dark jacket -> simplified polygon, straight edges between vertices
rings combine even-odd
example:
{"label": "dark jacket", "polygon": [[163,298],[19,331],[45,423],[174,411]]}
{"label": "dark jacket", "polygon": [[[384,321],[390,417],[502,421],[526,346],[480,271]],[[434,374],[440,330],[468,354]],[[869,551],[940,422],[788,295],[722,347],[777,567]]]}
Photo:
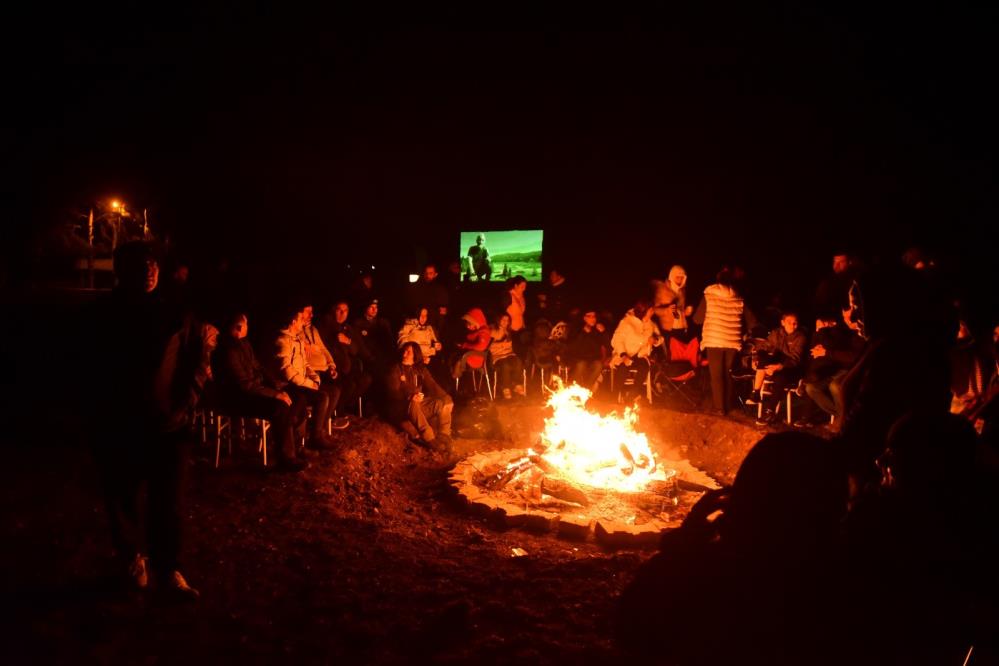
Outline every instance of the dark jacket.
{"label": "dark jacket", "polygon": [[601,332],[594,328],[588,332],[581,330],[568,342],[567,355],[571,361],[589,361],[602,360],[609,351],[610,347],[610,342],[606,331]]}
{"label": "dark jacket", "polygon": [[244,394],[275,398],[280,392],[279,387],[284,383],[267,374],[257,358],[249,341],[245,338],[241,340],[225,336],[215,353],[212,361],[213,373],[220,401],[224,403],[229,399],[235,399]]}
{"label": "dark jacket", "polygon": [[812,336],[811,346],[822,345],[826,351],[826,355],[818,358],[811,358],[808,362],[807,381],[816,381],[828,378],[837,372],[850,369],[864,351],[865,341],[856,333],[844,325],[840,324],[821,329]]}
{"label": "dark jacket", "polygon": [[[320,327],[320,333],[333,358],[339,373],[350,376],[356,369],[360,370],[358,359],[364,360],[367,351],[363,344],[363,338],[348,322],[338,323],[333,315],[323,317]],[[340,332],[350,339],[350,345],[345,345],[339,339]]]}
{"label": "dark jacket", "polygon": [[370,320],[366,316],[355,319],[353,326],[360,339],[361,344],[364,349],[363,357],[367,360],[385,359],[394,354],[395,349],[394,338],[388,322],[385,318],[378,316]]}
{"label": "dark jacket", "polygon": [[436,319],[439,315],[439,308],[448,306],[449,302],[448,290],[439,277],[431,282],[427,282],[422,276],[408,291],[406,301],[410,314],[417,315],[416,309],[424,306],[428,309],[431,320],[437,323]]}
{"label": "dark jacket", "polygon": [[423,392],[424,397],[442,399],[448,395],[433,378],[424,364],[416,364],[408,366],[398,363],[390,368],[386,378],[387,395],[390,401],[406,404],[415,394]]}
{"label": "dark jacket", "polygon": [[789,335],[782,327],[770,332],[766,342],[762,347],[763,350],[773,355],[775,359],[783,365],[785,370],[800,367],[804,360],[807,335],[800,329]]}
{"label": "dark jacket", "polygon": [[97,305],[93,311],[92,342],[93,375],[104,382],[101,390],[92,390],[91,394],[100,396],[91,409],[95,427],[100,429],[141,430],[167,433],[180,430],[188,425],[191,411],[197,404],[208,376],[208,351],[203,343],[201,324],[176,302],[169,302],[158,292],[135,294],[115,290],[107,300]]}

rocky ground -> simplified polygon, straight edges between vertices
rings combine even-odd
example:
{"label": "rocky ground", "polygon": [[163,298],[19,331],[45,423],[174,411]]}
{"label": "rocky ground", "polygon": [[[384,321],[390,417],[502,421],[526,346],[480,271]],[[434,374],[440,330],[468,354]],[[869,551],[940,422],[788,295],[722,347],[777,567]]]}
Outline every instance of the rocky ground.
{"label": "rocky ground", "polygon": [[[41,446],[10,442],[5,470],[3,521],[4,636],[0,653],[3,663],[276,663],[526,662],[531,663],[615,662],[618,655],[612,641],[615,599],[650,551],[602,550],[597,544],[572,542],[517,529],[505,530],[463,511],[448,491],[446,477],[450,462],[419,448],[407,448],[395,430],[376,419],[364,419],[340,435],[342,450],[318,454],[309,470],[294,476],[262,471],[252,441],[240,447],[215,470],[211,464],[214,448],[199,447],[191,468],[186,574],[203,595],[195,605],[168,604],[151,591],[138,595],[116,586],[108,558],[109,540],[93,467],[84,448],[56,442]],[[743,456],[762,433],[748,420],[722,419],[649,408],[639,420],[658,452],[688,460],[723,483],[730,482]],[[467,436],[455,441],[458,454],[522,444],[537,433],[545,413],[538,404],[464,410],[455,420]]]}

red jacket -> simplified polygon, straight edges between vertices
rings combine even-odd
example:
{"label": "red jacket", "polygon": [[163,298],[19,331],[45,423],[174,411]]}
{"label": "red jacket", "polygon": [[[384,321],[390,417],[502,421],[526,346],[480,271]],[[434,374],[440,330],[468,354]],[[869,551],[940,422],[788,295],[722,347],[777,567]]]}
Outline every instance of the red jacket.
{"label": "red jacket", "polygon": [[[472,308],[463,316],[463,320],[478,326],[477,330],[470,330],[466,336],[466,340],[458,345],[462,350],[486,351],[491,340],[491,334],[487,324],[485,316],[480,308]],[[484,366],[485,356],[470,356],[467,360],[467,367],[478,369]]]}

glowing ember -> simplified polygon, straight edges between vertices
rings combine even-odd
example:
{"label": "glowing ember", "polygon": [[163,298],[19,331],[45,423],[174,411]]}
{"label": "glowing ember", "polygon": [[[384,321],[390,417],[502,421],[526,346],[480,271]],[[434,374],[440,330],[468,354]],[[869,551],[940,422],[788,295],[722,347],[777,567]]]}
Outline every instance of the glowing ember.
{"label": "glowing ember", "polygon": [[553,416],[546,420],[546,426],[541,438],[546,448],[541,457],[568,479],[578,483],[600,488],[629,492],[643,490],[650,481],[665,481],[677,475],[675,470],[665,469],[658,465],[645,434],[634,430],[637,419],[637,408],[626,408],[622,417],[613,412],[605,417],[584,408],[591,395],[589,390],[574,384],[554,391],[546,404],[553,409]]}

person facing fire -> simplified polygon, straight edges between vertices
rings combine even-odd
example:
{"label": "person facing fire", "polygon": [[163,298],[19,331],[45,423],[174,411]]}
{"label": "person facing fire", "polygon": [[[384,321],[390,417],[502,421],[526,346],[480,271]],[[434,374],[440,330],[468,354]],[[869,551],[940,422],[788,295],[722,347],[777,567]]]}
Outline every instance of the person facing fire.
{"label": "person facing fire", "polygon": [[[398,363],[390,368],[386,378],[386,385],[390,417],[409,437],[414,442],[447,453],[451,451],[451,415],[454,402],[433,378],[423,362],[420,346],[414,342],[405,342],[400,350]],[[430,423],[436,419],[437,429]]]}
{"label": "person facing fire", "polygon": [[305,409],[293,409],[292,397],[283,389],[286,382],[270,373],[260,364],[247,337],[249,328],[247,316],[243,313],[238,313],[227,320],[218,349],[212,360],[219,407],[228,415],[267,419],[271,423],[278,445],[278,470],[296,472],[305,469],[309,464],[300,458],[296,450],[294,432],[299,420],[304,420]]}
{"label": "person facing fire", "polygon": [[650,370],[649,357],[653,348],[662,344],[662,338],[658,334],[652,319],[653,310],[647,300],[639,300],[625,315],[619,323],[611,339],[612,355],[610,365],[615,375],[615,386],[625,386],[628,379],[633,380],[634,387],[642,387]]}
{"label": "person facing fire", "polygon": [[290,308],[284,317],[285,325],[279,333],[275,341],[275,359],[280,376],[288,383],[285,389],[295,401],[304,401],[313,411],[311,433],[307,443],[311,449],[335,449],[336,445],[326,434],[325,429],[330,407],[329,394],[319,389],[322,379],[319,374],[308,365],[304,342],[301,335],[302,323],[302,309]]}
{"label": "person facing fire", "polygon": [[765,401],[762,419],[769,420],[773,418],[775,405],[781,398],[784,390],[796,384],[801,377],[807,342],[807,336],[798,327],[798,318],[796,313],[786,312],[782,315],[780,327],[770,332],[766,341],[759,345],[757,351],[761,354],[755,367],[756,371],[754,381],[754,402],[763,400],[759,393],[766,379],[773,382],[770,399]]}
{"label": "person facing fire", "polygon": [[474,369],[484,368],[486,359],[485,352],[489,346],[491,338],[491,334],[483,311],[478,308],[472,308],[462,317],[467,331],[465,340],[457,345],[458,348],[452,366],[452,377],[459,378],[464,372],[466,367]]}
{"label": "person facing fire", "polygon": [[688,326],[687,319],[693,312],[692,306],[688,306],[686,300],[686,288],[687,276],[683,266],[675,265],[670,270],[666,281],[654,281],[654,310],[658,325],[664,335],[678,335],[683,336],[687,331]]}
{"label": "person facing fire", "polygon": [[355,331],[349,321],[350,308],[347,300],[339,300],[322,318],[321,333],[327,344],[338,370],[341,392],[340,404],[349,407],[366,394],[373,381],[370,371],[365,369],[365,358],[366,350],[362,343],[362,336]]}

